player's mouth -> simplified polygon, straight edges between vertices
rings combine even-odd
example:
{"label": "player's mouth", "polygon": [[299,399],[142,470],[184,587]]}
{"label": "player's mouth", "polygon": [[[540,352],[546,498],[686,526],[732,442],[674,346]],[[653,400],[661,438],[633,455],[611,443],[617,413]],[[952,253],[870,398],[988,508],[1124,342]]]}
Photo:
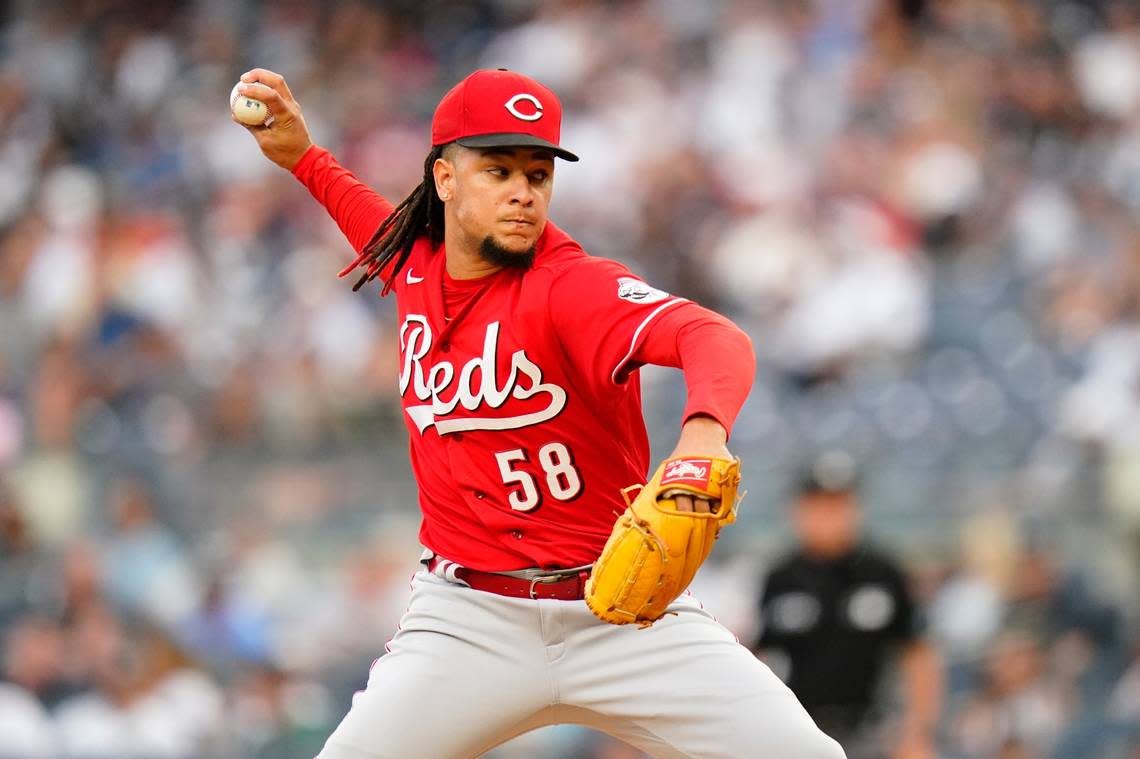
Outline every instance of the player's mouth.
{"label": "player's mouth", "polygon": [[534,226],[534,222],[521,218],[511,218],[509,219],[504,219],[503,223],[511,227],[518,229],[522,229]]}

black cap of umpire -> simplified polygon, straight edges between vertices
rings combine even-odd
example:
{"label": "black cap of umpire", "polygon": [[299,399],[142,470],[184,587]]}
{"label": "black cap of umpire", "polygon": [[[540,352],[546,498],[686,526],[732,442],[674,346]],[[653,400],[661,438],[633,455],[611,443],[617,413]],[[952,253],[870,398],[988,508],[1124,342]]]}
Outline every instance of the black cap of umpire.
{"label": "black cap of umpire", "polygon": [[858,486],[858,475],[857,466],[852,456],[845,451],[836,450],[827,452],[817,457],[801,472],[798,491],[800,495],[819,494],[840,494],[854,492]]}

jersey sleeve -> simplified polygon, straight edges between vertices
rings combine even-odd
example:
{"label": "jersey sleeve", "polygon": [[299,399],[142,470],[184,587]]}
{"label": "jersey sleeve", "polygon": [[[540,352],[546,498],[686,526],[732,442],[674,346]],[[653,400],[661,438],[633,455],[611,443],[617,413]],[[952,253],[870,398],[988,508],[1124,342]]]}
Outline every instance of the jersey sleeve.
{"label": "jersey sleeve", "polygon": [[330,152],[314,144],[305,154],[291,172],[327,210],[358,255],[368,243],[380,225],[395,209],[389,201],[359,180],[349,171],[340,165]]}
{"label": "jersey sleeve", "polygon": [[631,362],[650,325],[665,312],[690,302],[652,287],[633,275],[625,266],[606,259],[586,258],[568,267],[554,278],[548,304],[551,319],[561,344],[573,363],[582,369],[595,387],[623,385],[633,366]]}
{"label": "jersey sleeve", "polygon": [[701,414],[713,418],[730,434],[737,416],[751,390],[756,366],[751,340],[740,328],[721,315],[690,302],[661,314],[648,325],[627,366],[651,364],[682,368],[688,392],[681,423]]}

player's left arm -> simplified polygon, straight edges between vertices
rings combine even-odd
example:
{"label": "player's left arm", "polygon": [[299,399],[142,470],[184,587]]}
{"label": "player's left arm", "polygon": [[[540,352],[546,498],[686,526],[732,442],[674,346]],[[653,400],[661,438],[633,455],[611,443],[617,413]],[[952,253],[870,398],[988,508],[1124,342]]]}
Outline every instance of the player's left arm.
{"label": "player's left arm", "polygon": [[602,392],[620,387],[638,365],[653,363],[682,368],[689,388],[681,435],[673,453],[642,487],[635,484],[623,491],[628,503],[594,565],[585,590],[586,605],[602,620],[614,624],[653,624],[688,585],[709,554],[722,526],[733,522],[740,479],[739,466],[727,449],[727,437],[752,384],[755,365],[751,344],[746,335],[727,320],[691,302],[650,287],[614,262],[584,259],[552,283],[547,307],[563,348],[591,385]]}
{"label": "player's left arm", "polygon": [[[682,420],[683,428],[673,456],[732,460],[726,442],[738,412],[750,390],[756,365],[751,343],[746,334],[727,319],[692,302],[651,287],[618,263],[598,258],[586,258],[562,271],[551,284],[548,308],[557,336],[576,367],[582,368],[588,381],[597,388],[620,386],[643,363],[681,368],[688,388],[688,399]],[[679,510],[709,513],[708,501],[683,497],[677,503]]]}
{"label": "player's left arm", "polygon": [[[752,386],[755,370],[755,357],[750,338],[726,318],[690,301],[662,313],[649,324],[631,354],[629,362],[618,369],[624,373],[645,363],[680,368],[684,373],[688,394],[679,440],[669,457],[705,457],[732,460],[726,441],[737,416]],[[678,510],[706,513],[711,510],[709,502],[702,499],[693,500],[682,496],[677,499]]]}

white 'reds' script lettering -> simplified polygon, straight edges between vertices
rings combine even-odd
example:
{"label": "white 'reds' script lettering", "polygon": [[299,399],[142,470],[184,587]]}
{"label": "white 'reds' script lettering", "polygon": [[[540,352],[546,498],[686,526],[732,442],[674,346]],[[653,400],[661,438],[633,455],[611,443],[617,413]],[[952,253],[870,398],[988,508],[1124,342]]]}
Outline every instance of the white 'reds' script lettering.
{"label": "white 'reds' script lettering", "polygon": [[[440,435],[460,431],[517,429],[546,421],[559,414],[566,404],[566,391],[558,385],[544,382],[541,369],[520,348],[512,355],[509,374],[500,385],[497,368],[499,321],[487,326],[482,355],[472,359],[462,366],[457,375],[454,364],[444,359],[426,369],[423,363],[432,346],[432,331],[425,316],[409,313],[399,331],[400,348],[403,354],[399,383],[401,398],[410,389],[423,404],[408,406],[405,410],[421,433],[433,424]],[[499,409],[510,398],[525,400],[547,395],[547,407],[530,413],[506,417],[484,416],[445,418],[459,406],[471,413],[482,408]],[[455,387],[448,398],[447,393],[454,381]]]}

